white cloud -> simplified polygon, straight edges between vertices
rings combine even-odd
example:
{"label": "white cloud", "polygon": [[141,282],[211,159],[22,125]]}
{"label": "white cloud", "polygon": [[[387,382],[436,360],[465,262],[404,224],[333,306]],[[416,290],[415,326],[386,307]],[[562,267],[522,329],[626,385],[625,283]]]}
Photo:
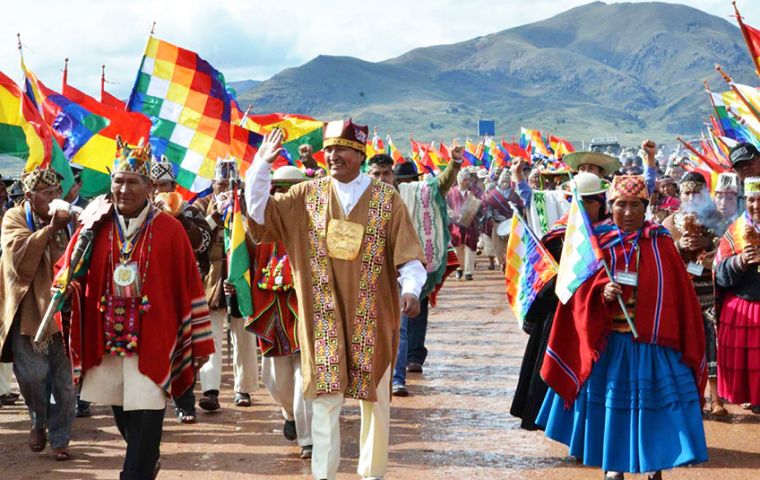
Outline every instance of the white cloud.
{"label": "white cloud", "polygon": [[[385,0],[359,8],[360,3],[341,0],[267,2],[236,0],[164,0],[160,2],[143,0],[94,2],[85,0],[31,0],[4,6],[5,35],[0,43],[0,69],[17,80],[20,75],[15,33],[21,31],[26,63],[52,88],[59,88],[64,58],[70,57],[69,82],[92,95],[98,92],[101,64],[107,64],[108,90],[125,97],[131,89],[151,24],[155,19],[157,37],[197,52],[226,75],[227,80],[264,79],[287,67],[297,66],[320,54],[353,56],[374,62],[399,55],[413,48],[460,41],[550,17],[572,7],[589,3],[585,0],[503,0],[499,2],[476,0],[466,2],[451,0]],[[728,0],[694,0],[682,2],[733,22],[733,10]],[[738,4],[748,23],[760,26],[760,3],[756,0],[738,0]]]}

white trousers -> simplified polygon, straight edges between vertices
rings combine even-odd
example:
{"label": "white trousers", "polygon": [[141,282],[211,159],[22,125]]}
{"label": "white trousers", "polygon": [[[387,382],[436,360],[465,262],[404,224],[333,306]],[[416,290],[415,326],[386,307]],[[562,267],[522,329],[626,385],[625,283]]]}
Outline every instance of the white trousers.
{"label": "white trousers", "polygon": [[483,253],[484,255],[489,257],[494,256],[494,248],[492,238],[484,233],[480,234],[480,239],[482,243]]}
{"label": "white trousers", "polygon": [[[258,389],[258,374],[257,341],[255,335],[245,330],[243,318],[232,317],[230,327],[231,333],[234,382],[234,392],[239,393],[251,393]],[[220,390],[222,371],[224,328],[226,314],[224,310],[212,310],[211,315],[211,322],[215,352],[201,368],[199,373],[202,391],[206,392],[210,390]]]}
{"label": "white trousers", "polygon": [[498,235],[495,228],[494,229],[491,236],[491,240],[493,252],[493,256],[495,256],[497,260],[500,264],[504,264],[505,260],[506,249],[508,237],[503,238]]}
{"label": "white trousers", "polygon": [[302,447],[312,445],[311,424],[313,415],[312,408],[312,401],[305,399],[303,392],[303,380],[301,374],[301,366],[300,353],[281,356],[262,356],[262,381],[273,400],[281,407],[283,416],[288,421],[295,421],[297,434],[297,444]]}
{"label": "white trousers", "polygon": [[0,396],[9,394],[11,391],[11,385],[13,378],[13,363],[0,363]]}
{"label": "white trousers", "polygon": [[455,247],[456,254],[460,265],[460,269],[463,269],[465,274],[473,274],[475,265],[476,252],[463,244]]}
{"label": "white trousers", "polygon": [[[390,382],[391,368],[389,365],[377,388],[377,402],[360,401],[361,425],[359,442],[360,452],[357,473],[363,477],[382,477],[387,469],[390,422]],[[312,474],[315,480],[323,479],[336,480],[339,464],[341,447],[339,421],[344,398],[342,394],[319,395],[313,402],[312,435],[313,439]]]}

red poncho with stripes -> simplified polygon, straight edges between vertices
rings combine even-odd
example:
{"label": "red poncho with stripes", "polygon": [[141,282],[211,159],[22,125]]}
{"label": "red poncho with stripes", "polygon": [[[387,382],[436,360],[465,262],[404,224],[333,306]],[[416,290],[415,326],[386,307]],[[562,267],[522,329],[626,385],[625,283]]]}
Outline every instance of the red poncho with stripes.
{"label": "red poncho with stripes", "polygon": [[[146,295],[149,306],[141,315],[138,353],[138,369],[169,394],[180,395],[194,382],[193,359],[205,357],[214,352],[208,308],[200,276],[189,240],[181,224],[166,213],[156,212],[149,221],[153,222],[151,235],[142,235],[134,249],[141,265],[149,264],[141,295]],[[118,259],[118,247],[109,232],[114,228],[114,217],[109,217],[102,222],[93,242],[87,274],[77,280],[84,288],[80,315],[72,315],[70,348],[80,359],[84,376],[87,370],[100,364],[105,352],[104,316],[100,309],[101,299],[112,279],[113,270],[109,263],[109,254],[112,249],[113,258]],[[79,234],[77,230],[63,258],[68,258]]]}
{"label": "red poncho with stripes", "polygon": [[[252,292],[254,312],[246,321],[246,329],[257,335],[262,353],[267,356],[281,356],[295,353],[300,351],[296,332],[298,317],[298,302],[295,290],[292,284],[293,280],[289,260],[285,258],[286,252],[282,242],[274,243],[259,243],[255,249],[255,270],[251,287]],[[267,268],[273,270],[278,260],[282,260],[282,285],[274,285],[273,280],[278,274],[272,271],[268,275],[263,271]]]}
{"label": "red poncho with stripes", "polygon": [[[705,355],[705,343],[702,313],[692,283],[670,235],[662,226],[645,222],[638,244],[638,265],[635,259],[629,269],[638,273],[634,322],[639,335],[637,342],[654,344],[674,349],[682,354],[682,361],[693,371],[698,391],[703,392],[707,377]],[[606,303],[601,294],[609,280],[603,268],[582,284],[567,303],[558,305],[541,373],[546,383],[564,399],[569,406],[573,403],[605,345],[613,317],[621,313],[618,302]],[[611,271],[624,265],[624,254],[615,226],[609,220],[596,228],[599,242]],[[624,300],[628,301],[634,290],[631,286],[622,286]],[[625,247],[630,251],[631,243],[636,236],[635,232],[624,237]]]}

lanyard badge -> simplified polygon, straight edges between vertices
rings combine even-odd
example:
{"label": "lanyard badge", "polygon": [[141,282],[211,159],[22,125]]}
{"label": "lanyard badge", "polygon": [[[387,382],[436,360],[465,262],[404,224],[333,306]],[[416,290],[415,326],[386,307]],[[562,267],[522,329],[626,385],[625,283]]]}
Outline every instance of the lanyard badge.
{"label": "lanyard badge", "polygon": [[637,272],[629,272],[630,264],[637,247],[641,234],[641,229],[637,234],[629,251],[626,250],[624,239],[622,234],[618,227],[617,231],[624,257],[625,269],[624,271],[616,270],[614,275],[616,283],[627,286],[636,287],[638,282],[638,276]]}

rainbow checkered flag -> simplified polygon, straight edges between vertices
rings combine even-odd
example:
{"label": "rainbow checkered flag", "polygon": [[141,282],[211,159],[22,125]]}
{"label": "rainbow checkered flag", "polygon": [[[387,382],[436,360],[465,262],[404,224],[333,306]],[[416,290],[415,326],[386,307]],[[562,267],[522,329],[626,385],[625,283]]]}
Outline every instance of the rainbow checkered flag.
{"label": "rainbow checkered flag", "polygon": [[507,298],[521,328],[530,307],[540,292],[551,280],[557,273],[557,265],[554,259],[535,235],[520,214],[516,210],[512,218],[511,228],[506,253],[506,266],[505,270]]}
{"label": "rainbow checkered flag", "polygon": [[175,167],[177,183],[192,192],[200,192],[210,187],[217,159],[229,156],[232,137],[233,110],[237,109],[232,91],[227,88],[223,75],[194,52],[176,46],[150,36],[128,104],[128,110],[142,113],[149,117],[152,123],[150,139],[155,157],[166,155]]}
{"label": "rainbow checkered flag", "polygon": [[568,220],[555,288],[555,292],[558,298],[563,304],[567,303],[579,286],[598,271],[603,266],[604,255],[598,244],[598,242],[577,191],[573,185],[573,196],[571,206],[568,215]]}

